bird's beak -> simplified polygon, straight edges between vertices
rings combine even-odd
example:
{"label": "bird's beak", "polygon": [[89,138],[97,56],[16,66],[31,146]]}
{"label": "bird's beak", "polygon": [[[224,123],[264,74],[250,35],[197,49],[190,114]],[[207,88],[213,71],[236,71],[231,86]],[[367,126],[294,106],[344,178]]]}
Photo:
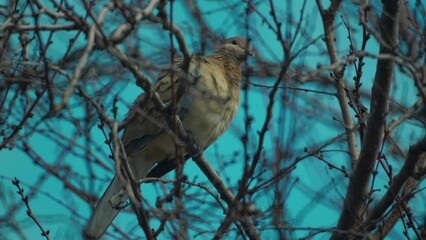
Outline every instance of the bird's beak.
{"label": "bird's beak", "polygon": [[246,50],[248,56],[249,55],[253,57],[255,57],[255,53],[254,53],[252,48]]}
{"label": "bird's beak", "polygon": [[252,55],[250,56],[255,57],[255,52],[254,54],[253,50],[249,50],[249,55]]}

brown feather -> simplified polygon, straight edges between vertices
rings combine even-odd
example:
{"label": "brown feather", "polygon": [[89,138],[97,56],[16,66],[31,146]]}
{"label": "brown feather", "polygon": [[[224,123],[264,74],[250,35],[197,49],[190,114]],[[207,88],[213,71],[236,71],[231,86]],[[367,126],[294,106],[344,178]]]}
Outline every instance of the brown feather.
{"label": "brown feather", "polygon": [[[178,98],[177,111],[185,129],[193,135],[195,142],[203,148],[208,147],[222,135],[229,126],[237,111],[240,98],[241,64],[251,52],[251,47],[246,39],[239,37],[234,37],[226,40],[224,44],[210,56],[195,56],[191,59],[188,72],[189,78],[184,78],[185,74],[180,70],[172,74],[168,73],[158,79],[152,88],[157,92],[164,103],[168,104],[179,89],[186,89],[182,96]],[[130,110],[127,118],[128,124],[122,138],[134,176],[139,179],[144,177],[154,165],[163,161],[172,161],[176,156],[176,145],[172,137],[163,130],[167,127],[164,115],[156,109],[152,101],[145,99],[145,95],[141,94],[136,100]],[[86,229],[87,235],[97,239],[105,232],[119,211],[116,206],[121,206],[127,200],[127,194],[122,183],[115,177],[101,199],[90,220]],[[187,159],[188,155],[182,147],[179,153]],[[163,166],[174,166],[165,164]]]}

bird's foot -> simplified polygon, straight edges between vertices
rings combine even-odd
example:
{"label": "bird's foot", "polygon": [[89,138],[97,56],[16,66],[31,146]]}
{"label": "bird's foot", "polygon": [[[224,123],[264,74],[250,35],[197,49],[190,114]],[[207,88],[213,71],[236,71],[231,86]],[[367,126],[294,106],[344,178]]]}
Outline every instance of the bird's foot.
{"label": "bird's foot", "polygon": [[195,138],[194,138],[192,133],[191,132],[187,130],[187,135],[185,140],[187,148],[187,152],[192,156],[197,156],[201,154],[203,150],[203,148],[196,143]]}

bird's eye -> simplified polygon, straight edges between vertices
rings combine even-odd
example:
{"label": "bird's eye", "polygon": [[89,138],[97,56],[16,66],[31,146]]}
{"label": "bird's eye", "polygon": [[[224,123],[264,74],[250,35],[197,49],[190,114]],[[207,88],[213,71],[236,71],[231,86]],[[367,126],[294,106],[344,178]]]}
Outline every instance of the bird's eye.
{"label": "bird's eye", "polygon": [[233,45],[237,45],[237,41],[235,40],[233,41],[232,42]]}

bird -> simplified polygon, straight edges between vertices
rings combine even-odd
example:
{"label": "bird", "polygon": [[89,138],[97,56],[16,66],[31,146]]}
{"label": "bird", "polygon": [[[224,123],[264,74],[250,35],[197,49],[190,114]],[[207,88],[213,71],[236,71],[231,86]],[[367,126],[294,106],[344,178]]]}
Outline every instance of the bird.
{"label": "bird", "polygon": [[[240,99],[240,85],[242,78],[242,65],[250,55],[254,56],[252,46],[247,38],[236,36],[226,39],[212,54],[205,56],[196,55],[191,57],[186,77],[183,73],[183,61],[177,61],[177,73],[168,72],[159,77],[153,85],[153,89],[157,92],[161,100],[166,104],[170,104],[177,89],[185,84],[185,90],[176,103],[176,113],[181,121],[184,129],[191,134],[192,139],[203,151],[214,142],[226,131],[237,112]],[[156,164],[160,169],[154,170],[163,174],[173,169],[176,156],[176,146],[174,138],[165,130],[166,121],[163,113],[157,109],[152,101],[145,101],[145,94],[141,93],[130,108],[126,118],[128,124],[123,133],[122,140],[132,173],[137,180],[143,179]],[[87,239],[99,239],[106,231],[116,216],[128,200],[128,195],[124,185],[119,178],[115,176],[99,201],[89,220],[84,233]],[[189,155],[184,148],[178,148],[182,155],[189,159]]]}

